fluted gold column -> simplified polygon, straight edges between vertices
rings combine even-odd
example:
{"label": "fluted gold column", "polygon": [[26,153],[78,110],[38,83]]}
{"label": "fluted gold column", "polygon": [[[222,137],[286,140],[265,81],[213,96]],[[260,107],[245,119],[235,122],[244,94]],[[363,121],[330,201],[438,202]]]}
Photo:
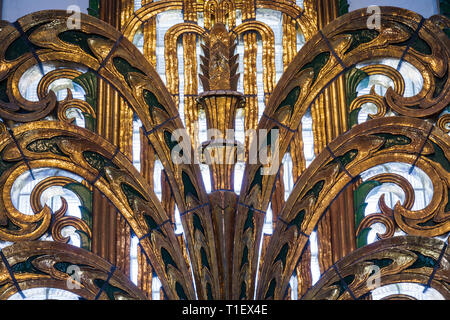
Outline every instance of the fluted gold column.
{"label": "fluted gold column", "polygon": [[198,85],[197,54],[197,35],[192,33],[187,33],[182,36],[183,40],[184,70],[184,103],[185,125],[188,132],[191,138],[191,142],[194,150],[198,150],[198,117],[199,111],[196,98],[198,94]]}
{"label": "fluted gold column", "polygon": [[[98,190],[94,190],[93,199],[93,230],[92,251],[114,264],[125,274],[129,274],[130,270],[130,251],[131,231],[124,218],[120,215],[115,207],[108,201],[102,195]],[[132,154],[132,123],[133,113],[126,103],[121,99],[116,91],[99,78],[98,85],[98,96],[97,133],[112,143],[119,147],[121,152],[131,160]],[[125,19],[131,16],[134,4],[132,0],[120,0],[108,1],[102,0],[100,3],[100,18],[120,30],[120,28]]]}
{"label": "fluted gold column", "polygon": [[[256,73],[257,43],[256,34],[257,33],[251,32],[243,34],[244,48],[244,72],[243,81],[244,93],[246,98],[245,117],[245,130],[256,129],[258,121],[258,102],[257,95],[258,91],[256,79]],[[246,137],[246,158],[248,155],[250,143],[249,137]]]}
{"label": "fluted gold column", "polygon": [[[354,223],[353,196],[353,191],[352,186],[343,191],[330,206],[329,210],[325,214],[318,225],[319,257],[319,263],[321,272],[326,271],[334,263],[354,250],[356,246]],[[328,87],[312,107],[313,126],[315,141],[315,151],[316,155],[323,151],[329,143],[340,135],[348,130],[346,105],[345,98],[346,96],[344,79],[343,75]],[[318,14],[318,26],[320,30],[327,24],[338,17],[339,7],[338,0],[323,0],[317,2]]]}
{"label": "fluted gold column", "polygon": [[[156,158],[155,153],[152,147],[148,142],[147,138],[142,127],[140,131],[141,151],[140,157],[141,163],[141,174],[146,180],[150,187],[153,188],[154,184],[154,167]],[[139,246],[138,247],[137,257],[138,265],[138,270],[137,285],[147,296],[150,300],[152,297],[152,282],[154,270]],[[144,37],[144,42],[143,53],[147,60],[156,68],[156,18],[153,17],[143,23],[142,29]],[[152,0],[142,0],[142,7],[152,2]]]}

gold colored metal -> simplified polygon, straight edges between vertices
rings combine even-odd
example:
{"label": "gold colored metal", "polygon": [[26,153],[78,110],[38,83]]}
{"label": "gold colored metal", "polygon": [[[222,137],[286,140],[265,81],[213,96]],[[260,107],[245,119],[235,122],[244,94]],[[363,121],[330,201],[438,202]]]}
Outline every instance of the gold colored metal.
{"label": "gold colored metal", "polygon": [[[333,264],[346,276],[356,276],[351,288],[358,297],[367,294],[365,264],[355,256],[394,260],[393,266],[383,267],[387,284],[404,281],[424,284],[431,274],[429,267],[409,269],[420,254],[436,260],[443,243],[429,238],[446,235],[450,230],[449,205],[449,154],[448,117],[444,112],[450,99],[450,40],[441,29],[450,21],[436,16],[425,21],[415,44],[405,54],[406,44],[420,24],[423,17],[399,8],[382,8],[382,28],[378,31],[367,29],[368,12],[359,10],[337,19],[337,1],[325,1],[323,7],[311,0],[304,1],[305,11],[290,1],[148,1],[135,14],[132,0],[102,1],[101,16],[107,23],[83,14],[81,28],[75,32],[67,27],[67,11],[41,11],[18,20],[36,53],[16,45],[22,35],[11,25],[0,21],[0,102],[0,240],[18,242],[35,240],[50,231],[55,241],[44,245],[36,240],[25,250],[20,242],[4,249],[8,259],[23,262],[37,252],[45,252],[46,258],[37,258],[35,267],[47,275],[25,272],[18,280],[25,288],[44,285],[59,287],[68,276],[55,266],[64,248],[71,262],[93,266],[98,274],[87,273],[80,296],[92,298],[95,280],[104,280],[111,266],[102,257],[120,269],[111,284],[125,291],[124,297],[143,299],[152,295],[151,282],[154,274],[160,279],[166,299],[254,299],[284,299],[288,297],[348,299],[348,292],[341,294],[333,271],[327,272],[312,290],[309,237],[317,229],[319,246],[319,263],[322,274]],[[261,174],[268,164],[247,162],[240,195],[234,194],[234,163],[213,163],[210,167],[213,193],[206,193],[199,164],[175,162],[173,152],[178,145],[187,153],[197,150],[198,103],[206,112],[208,129],[233,130],[237,108],[245,107],[245,128],[280,132],[269,158],[276,174]],[[405,192],[405,202],[390,209],[380,197],[380,214],[368,216],[356,227],[352,199],[353,185],[360,174],[376,165],[399,161],[422,169],[433,183],[433,197],[425,209],[413,211],[413,189],[402,177],[390,174],[372,178],[381,183],[397,183]],[[30,198],[35,215],[26,215],[13,206],[12,186],[22,174],[40,168],[59,168],[80,176],[93,194],[93,224],[66,215],[67,201],[54,213],[39,201],[44,189],[71,181],[63,177],[49,177],[38,184]],[[170,28],[165,34],[166,86],[155,71],[157,15],[168,10],[183,10],[185,21]],[[263,8],[282,11],[284,74],[275,87],[275,36],[270,27],[257,20],[257,10]],[[405,79],[395,69],[380,65],[379,58],[403,58],[422,74],[423,88],[415,97],[404,97]],[[18,88],[24,73],[37,64],[36,56],[44,64],[58,62],[65,66],[42,76],[37,91],[39,101],[27,101]],[[96,99],[76,100],[69,89],[67,98],[59,102],[49,85],[60,78],[72,80],[90,76],[86,95],[96,93]],[[386,75],[395,83],[382,98],[374,92],[357,98],[357,82],[352,76]],[[239,146],[233,138],[211,137],[205,145],[206,159],[235,160]],[[309,109],[312,115],[316,160],[305,170],[301,121]],[[380,221],[386,225],[385,239],[354,252],[357,232]],[[68,225],[92,237],[92,254],[68,246],[60,231]],[[144,294],[128,282],[131,232],[140,240],[138,283]],[[262,41],[262,83],[267,106],[258,124],[257,42]],[[141,119],[141,173],[132,164],[133,116]],[[350,119],[362,105],[369,102],[377,104],[378,112],[368,121],[349,130]],[[284,154],[291,152],[295,188],[284,202]],[[65,113],[72,106],[82,111],[95,126],[95,130],[79,128]],[[236,40],[244,43],[243,94],[238,93]],[[448,298],[448,270],[438,269],[432,286]],[[152,191],[156,158],[163,164],[161,201]],[[177,50],[182,44],[184,52],[184,101],[180,101]],[[185,103],[185,122],[192,144],[174,139],[177,130],[185,130],[179,114],[179,102]],[[197,41],[204,41],[200,78],[205,92],[198,95]],[[271,236],[263,234],[266,211],[271,204],[275,228]],[[15,290],[5,272],[1,276],[1,298],[8,298]],[[144,55],[130,42],[141,27],[144,33]],[[183,235],[174,234],[175,205],[180,213]],[[298,30],[308,41],[295,56]],[[297,274],[298,293],[288,288],[292,274]],[[410,238],[393,237],[396,231],[404,231]],[[236,9],[242,11],[242,23],[237,25]],[[204,27],[198,26],[199,12],[204,16]],[[376,60],[357,71],[354,66]]]}

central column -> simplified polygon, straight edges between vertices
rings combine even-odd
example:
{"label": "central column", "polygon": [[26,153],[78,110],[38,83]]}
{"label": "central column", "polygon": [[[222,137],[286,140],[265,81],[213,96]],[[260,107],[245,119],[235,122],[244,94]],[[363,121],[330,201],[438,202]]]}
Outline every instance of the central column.
{"label": "central column", "polygon": [[236,91],[239,76],[236,72],[238,68],[237,60],[238,56],[234,54],[236,46],[234,36],[229,35],[225,25],[221,23],[216,23],[202,46],[204,54],[201,58],[202,62],[201,67],[203,73],[200,77],[205,91],[199,95],[198,101],[206,113],[208,133],[208,140],[202,144],[201,161],[209,165],[212,185],[212,190],[233,190],[234,182],[234,165],[236,161],[238,152],[243,152],[243,147],[235,139],[234,131],[235,127],[235,117],[237,108],[244,106],[244,95]]}
{"label": "central column", "polygon": [[209,165],[212,188],[213,192],[209,196],[216,238],[217,250],[221,258],[219,268],[221,276],[221,296],[228,300],[231,296],[232,266],[234,229],[237,200],[237,196],[234,192],[234,168],[238,153],[245,157],[245,148],[235,140],[235,117],[237,108],[244,107],[245,98],[243,94],[236,91],[239,76],[236,72],[238,68],[238,55],[235,55],[235,37],[229,34],[224,24],[216,23],[202,45],[204,56],[200,57],[202,61],[201,68],[202,72],[200,76],[205,92],[199,95],[198,101],[206,113],[208,133],[208,140],[201,144],[201,162]]}

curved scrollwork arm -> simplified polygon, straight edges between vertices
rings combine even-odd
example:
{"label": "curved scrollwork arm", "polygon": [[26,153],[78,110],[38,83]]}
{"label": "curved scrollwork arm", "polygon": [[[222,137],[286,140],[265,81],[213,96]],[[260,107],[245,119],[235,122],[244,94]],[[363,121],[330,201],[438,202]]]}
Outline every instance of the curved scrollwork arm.
{"label": "curved scrollwork arm", "polygon": [[[376,266],[379,286],[401,283],[415,283],[430,287],[436,290],[446,299],[450,298],[449,285],[450,281],[449,274],[450,249],[437,239],[408,236],[383,240],[364,247],[355,251],[338,262],[324,274],[314,287],[309,290],[302,298],[302,300],[345,300],[360,299],[368,295],[374,289],[373,272]],[[392,300],[397,297],[387,297]],[[346,289],[343,281],[348,285]]]}
{"label": "curved scrollwork arm", "polygon": [[[133,109],[142,122],[145,134],[164,167],[178,208],[182,214],[182,221],[188,246],[195,249],[201,242],[201,250],[190,250],[191,262],[199,297],[205,299],[209,296],[220,297],[218,266],[211,261],[217,261],[216,248],[212,221],[208,204],[208,198],[204,188],[198,164],[186,163],[178,163],[173,160],[172,152],[179,143],[174,138],[176,130],[185,131],[176,106],[170,94],[152,66],[132,43],[116,30],[98,19],[81,14],[81,28],[77,30],[68,29],[67,25],[68,13],[64,11],[42,11],[21,18],[17,21],[31,45],[29,47],[21,45],[24,40],[17,29],[4,21],[0,22],[0,41],[4,44],[0,50],[0,82],[7,81],[7,87],[16,86],[23,72],[36,63],[36,58],[42,63],[57,61],[76,63],[87,68],[112,86]],[[39,117],[34,116],[27,121],[40,119],[49,114],[51,105],[47,100],[41,100],[45,107],[33,105],[33,110],[39,107]],[[25,121],[22,113],[13,110],[14,114],[9,118],[21,122]],[[8,90],[0,99],[6,105],[11,96]],[[0,101],[0,109],[11,113],[9,104],[3,107]],[[46,98],[53,102],[54,95],[51,91]],[[21,107],[26,107],[26,100],[18,103]],[[161,6],[166,9],[169,4],[165,3]],[[194,154],[191,145],[188,149]],[[112,169],[110,175],[116,174]]]}
{"label": "curved scrollwork arm", "polygon": [[410,211],[412,205],[410,196],[404,207],[398,202],[395,207],[393,215],[400,228],[409,234],[431,237],[445,234],[450,231],[450,219],[448,190],[450,186],[449,153],[450,137],[426,121],[404,117],[391,117],[369,121],[366,125],[360,125],[333,141],[329,146],[329,151],[325,151],[318,156],[297,182],[281,213],[262,265],[257,296],[262,299],[269,298],[282,299],[288,284],[289,278],[298,262],[310,235],[316,227],[323,214],[335,198],[353,179],[366,170],[377,165],[394,161],[415,165],[423,170],[432,180],[434,193],[430,204],[422,210]]}
{"label": "curved scrollwork arm", "polygon": [[[31,170],[42,167],[60,168],[77,174],[97,188],[114,204],[130,225],[137,237],[141,239],[140,244],[148,256],[162,283],[169,298],[176,299],[195,298],[191,276],[176,238],[168,216],[155,195],[127,158],[108,142],[90,131],[56,121],[43,121],[27,124],[14,128],[14,135],[27,160]],[[17,177],[28,169],[15,143],[7,132],[0,136],[0,163],[3,170],[0,179],[2,187],[0,206],[4,207],[6,227],[0,229],[0,236],[5,240],[21,240],[36,239],[46,231],[50,225],[51,213],[48,207],[42,208],[37,198],[40,191],[49,182],[44,180],[37,188],[36,194],[32,194],[32,207],[37,214],[29,216],[22,214],[15,209],[10,199],[12,186]],[[21,226],[26,225],[28,229],[11,230],[10,224]],[[62,226],[57,222],[53,227],[57,233]],[[64,221],[63,225],[74,221]]]}
{"label": "curved scrollwork arm", "polygon": [[[78,248],[62,243],[46,241],[25,241],[6,247],[2,251],[17,282],[22,291],[34,288],[55,288],[70,291],[85,299],[90,300],[98,299],[103,300],[147,300],[145,296],[120,270],[114,269],[109,262],[86,250]],[[0,300],[5,300],[17,293],[17,289],[11,278],[3,260],[0,264]],[[114,270],[110,277],[111,270]]]}
{"label": "curved scrollwork arm", "polygon": [[[424,79],[423,91],[413,97],[407,98],[399,96],[392,88],[386,95],[386,104],[400,114],[420,118],[425,118],[437,115],[446,107],[450,98],[448,75],[450,71],[450,40],[436,24],[433,20],[425,20],[420,30],[417,42],[405,53],[408,42],[421,24],[422,17],[410,11],[391,7],[381,7],[382,25],[380,31],[367,28],[368,13],[364,10],[354,11],[335,20],[310,39],[299,52],[278,83],[270,99],[257,129],[267,129],[270,135],[273,130],[279,130],[278,144],[270,158],[271,172],[278,172],[282,159],[298,129],[302,118],[308,109],[331,83],[359,63],[373,59],[389,57],[399,59],[403,58],[421,72]],[[234,251],[234,271],[237,275],[233,285],[235,298],[250,298],[254,291],[260,241],[249,243],[246,239],[260,239],[264,221],[264,213],[269,203],[277,174],[263,175],[261,169],[267,166],[260,163],[254,164],[247,164],[242,185],[236,223],[235,242],[239,244]],[[264,297],[265,293],[260,293],[259,297]],[[265,282],[263,292],[267,291]],[[276,297],[282,295],[277,292]]]}

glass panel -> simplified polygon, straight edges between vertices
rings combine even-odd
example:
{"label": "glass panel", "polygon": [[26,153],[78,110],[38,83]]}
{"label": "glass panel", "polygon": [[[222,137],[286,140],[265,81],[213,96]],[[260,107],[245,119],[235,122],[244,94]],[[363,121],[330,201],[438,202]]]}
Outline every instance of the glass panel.
{"label": "glass panel", "polygon": [[304,146],[303,147],[304,155],[305,159],[305,163],[306,169],[311,164],[315,157],[314,147],[314,143],[313,124],[311,113],[311,110],[309,109],[302,119],[302,137]]}
{"label": "glass panel", "polygon": [[81,297],[71,292],[65,290],[53,288],[33,288],[31,289],[27,289],[22,291],[25,296],[25,299],[18,293],[11,295],[8,300],[81,300]]}
{"label": "glass panel", "polygon": [[234,189],[235,193],[240,194],[241,187],[243,179],[243,176],[245,168],[245,163],[243,162],[237,162],[235,166],[234,173]]}
{"label": "glass panel", "polygon": [[273,216],[272,207],[271,209],[272,204],[270,203],[269,203],[265,217],[265,220],[263,228],[263,232],[266,234],[271,235],[273,232]]}
{"label": "glass panel", "polygon": [[137,236],[133,235],[131,238],[130,255],[130,278],[132,282],[136,285],[138,285],[137,281],[138,279],[138,257],[137,259],[138,251],[138,246],[139,240]]}
{"label": "glass panel", "polygon": [[[375,176],[384,173],[394,173],[406,178],[414,189],[415,193],[415,202],[412,209],[414,211],[423,209],[430,204],[433,194],[433,186],[430,178],[421,169],[416,167],[410,174],[411,165],[403,163],[386,163],[372,168],[362,173],[361,177],[364,182]],[[400,186],[392,183],[384,183],[384,184],[371,190],[366,199],[367,206],[365,212],[365,216],[376,213],[381,213],[378,203],[381,195],[385,194],[385,202],[391,209],[395,206],[397,202],[404,203],[405,195]],[[384,225],[378,223],[373,225],[368,235],[368,244],[372,243],[378,240],[377,233],[383,234],[386,231]],[[406,235],[402,230],[397,230],[393,236]]]}
{"label": "glass panel", "polygon": [[311,254],[311,267],[312,281],[312,285],[316,284],[319,279],[320,279],[321,275],[319,263],[319,252],[318,245],[317,232],[313,231],[310,236],[309,239]]}
{"label": "glass panel", "polygon": [[[18,86],[20,94],[28,101],[39,101],[37,94],[38,85],[43,76],[39,67],[39,65],[34,65],[24,72],[19,81]],[[65,98],[67,94],[66,88],[70,88],[75,99],[85,100],[84,95],[84,90],[79,86],[73,84],[71,80],[62,78],[54,81],[48,88],[52,90],[57,94],[58,101]],[[65,68],[69,68],[80,71],[84,73],[87,72],[87,68],[73,63],[67,63],[57,61],[53,62],[46,62],[42,63],[44,73],[46,74],[56,69]],[[63,91],[60,94],[59,91]]]}
{"label": "glass panel", "polygon": [[133,129],[132,140],[133,164],[138,171],[141,172],[141,141],[140,128],[142,127],[142,123],[139,118],[135,115],[133,121]]}
{"label": "glass panel", "polygon": [[[405,92],[404,97],[411,97],[416,95],[422,90],[423,86],[423,78],[421,73],[411,64],[405,61],[401,65],[400,69],[398,70],[404,79],[405,83]],[[400,60],[392,58],[386,58],[384,59],[379,59],[361,63],[356,66],[357,68],[361,68],[364,66],[376,64],[382,64],[390,66],[396,69],[398,69],[399,64]],[[370,92],[370,86],[369,89]]]}
{"label": "glass panel", "polygon": [[155,194],[160,201],[161,201],[162,196],[161,177],[163,168],[164,169],[160,160],[156,160],[154,166],[154,190]]}
{"label": "glass panel", "polygon": [[132,43],[138,48],[141,53],[143,53],[144,41],[144,35],[142,29],[143,28],[139,28],[136,32],[136,34],[134,35]]}
{"label": "glass panel", "polygon": [[170,10],[158,14],[156,20],[156,70],[166,85],[165,67],[164,38],[166,33],[169,29],[177,24],[184,22],[183,15],[181,11],[175,10]]}
{"label": "glass panel", "polygon": [[433,288],[429,288],[424,293],[425,286],[420,284],[412,283],[400,283],[396,284],[392,284],[384,286],[377,288],[372,291],[372,296],[373,300],[380,300],[387,297],[394,295],[406,295],[415,298],[419,300],[445,300],[443,296],[437,290]]}
{"label": "glass panel", "polygon": [[134,11],[135,11],[139,10],[142,6],[142,0],[134,0]]}
{"label": "glass panel", "polygon": [[298,279],[296,275],[294,274],[291,278],[289,282],[289,283],[291,290],[291,300],[298,300]]}
{"label": "glass panel", "polygon": [[282,161],[283,165],[283,179],[285,192],[284,197],[284,198],[286,202],[293,189],[294,184],[293,177],[293,164],[292,159],[290,153],[286,153]]}
{"label": "glass panel", "polygon": [[174,213],[175,219],[175,234],[183,234],[184,230],[183,230],[181,218],[180,213],[177,206],[175,204],[175,215]]}
{"label": "glass panel", "polygon": [[210,173],[210,169],[208,165],[206,164],[200,164],[200,168],[206,192],[209,193],[211,192],[212,188]]}
{"label": "glass panel", "polygon": [[161,300],[161,296],[160,291],[162,286],[160,281],[158,277],[155,274],[152,279],[152,300]]}

